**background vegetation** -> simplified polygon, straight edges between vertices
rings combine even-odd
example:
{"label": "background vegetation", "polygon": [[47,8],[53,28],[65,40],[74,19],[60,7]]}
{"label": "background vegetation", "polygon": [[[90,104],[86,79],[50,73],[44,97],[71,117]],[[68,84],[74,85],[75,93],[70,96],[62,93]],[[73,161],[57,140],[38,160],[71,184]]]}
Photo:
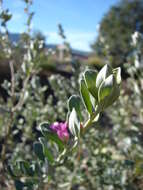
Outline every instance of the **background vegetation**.
{"label": "background vegetation", "polygon": [[[117,6],[112,8],[102,20],[97,40],[93,46],[95,51],[86,63],[71,59],[71,61],[66,63],[69,70],[62,72],[57,69],[61,63],[55,61],[52,56],[52,52],[46,55],[44,51],[45,43],[44,38],[38,35],[33,35],[30,29],[33,12],[30,12],[31,0],[25,0],[25,12],[27,16],[27,32],[23,34],[18,44],[14,45],[9,41],[7,23],[11,18],[9,11],[4,9],[0,0],[1,10],[0,17],[2,31],[0,35],[0,82],[1,80],[0,92],[0,190],[15,189],[21,190],[25,188],[31,190],[31,189],[72,190],[122,190],[143,190],[143,83],[143,71],[142,48],[143,44],[142,27],[143,5],[142,1],[133,0],[121,1]],[[18,179],[11,176],[8,169],[9,164],[15,164],[16,161],[25,159],[34,164],[39,164],[38,160],[33,150],[33,142],[37,140],[41,135],[38,127],[41,122],[46,121],[52,122],[66,120],[67,109],[66,100],[73,94],[78,94],[78,80],[81,72],[87,67],[94,68],[98,68],[108,62],[111,66],[122,65],[123,82],[122,83],[120,99],[111,107],[104,112],[98,122],[92,126],[81,140],[79,149],[73,154],[69,156],[68,162],[65,162],[62,166],[56,167],[37,165],[38,171],[38,177],[33,178],[22,176]],[[69,49],[68,53],[70,54],[70,47],[67,43],[64,35],[64,31],[60,30],[62,36]]]}

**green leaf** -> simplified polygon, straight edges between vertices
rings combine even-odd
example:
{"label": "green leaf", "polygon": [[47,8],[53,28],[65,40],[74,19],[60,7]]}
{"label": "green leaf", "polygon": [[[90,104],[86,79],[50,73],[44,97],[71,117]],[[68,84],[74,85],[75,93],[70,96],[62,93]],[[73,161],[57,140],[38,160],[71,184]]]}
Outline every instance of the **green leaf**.
{"label": "green leaf", "polygon": [[99,88],[101,84],[108,76],[112,74],[112,69],[107,63],[99,72],[96,79],[96,87]]}
{"label": "green leaf", "polygon": [[60,151],[63,151],[64,147],[64,143],[60,140],[62,139],[59,139],[58,135],[51,130],[50,127],[49,123],[48,122],[44,122],[40,124],[40,129],[43,136],[48,140],[54,141],[58,146]]}
{"label": "green leaf", "polygon": [[111,75],[105,79],[105,82],[104,80],[100,86],[98,93],[98,98],[99,102],[105,98],[110,95],[113,88],[113,82],[114,78],[113,75]]}
{"label": "green leaf", "polygon": [[87,88],[85,81],[82,79],[81,78],[80,85],[80,91],[83,102],[86,108],[90,115],[92,114],[93,108],[90,97],[90,94]]}
{"label": "green leaf", "polygon": [[35,153],[40,160],[44,161],[45,157],[44,157],[42,144],[38,142],[35,142],[33,146],[34,150]]}
{"label": "green leaf", "polygon": [[121,68],[119,67],[114,69],[113,68],[113,73],[115,77],[116,81],[116,82],[118,85],[121,84]]}
{"label": "green leaf", "polygon": [[90,97],[90,100],[92,105],[92,109],[96,107],[97,105],[97,100],[90,94],[89,93]]}
{"label": "green leaf", "polygon": [[113,104],[118,98],[120,94],[120,85],[119,85],[115,83],[114,82],[114,86],[112,92],[109,97],[108,100],[109,98],[108,103],[107,107],[108,106],[109,106]]}
{"label": "green leaf", "polygon": [[41,132],[43,136],[44,136],[46,132],[51,130],[50,127],[49,123],[47,122],[42,122],[39,126]]}
{"label": "green leaf", "polygon": [[83,120],[81,112],[80,107],[81,100],[79,96],[75,95],[73,95],[69,98],[68,103],[68,109],[70,113],[74,107],[76,111],[78,115],[78,116],[80,119],[81,122]]}
{"label": "green leaf", "polygon": [[97,71],[91,70],[86,70],[84,74],[84,78],[88,89],[89,91],[96,100],[98,100],[98,89],[96,87],[96,83],[97,73],[98,75]]}
{"label": "green leaf", "polygon": [[79,137],[80,133],[80,122],[77,115],[75,108],[73,108],[73,109],[69,116],[69,129],[72,135],[78,137]]}
{"label": "green leaf", "polygon": [[52,154],[47,145],[47,141],[42,137],[40,138],[39,139],[40,143],[41,142],[43,148],[43,152],[45,156],[48,160],[49,162],[53,163],[54,162],[54,158]]}
{"label": "green leaf", "polygon": [[[100,107],[102,110],[108,107],[114,103],[118,98],[120,94],[120,85],[117,84],[114,76],[112,75],[110,76],[113,76],[113,83],[112,82],[112,77],[108,77],[107,79],[109,80],[106,80],[106,85],[104,81],[103,83],[103,87],[101,83],[101,89],[99,89],[99,96],[101,96],[100,103],[99,102]],[[107,83],[107,88],[106,86]],[[110,86],[109,84],[110,82]],[[113,84],[113,86],[111,85]]]}

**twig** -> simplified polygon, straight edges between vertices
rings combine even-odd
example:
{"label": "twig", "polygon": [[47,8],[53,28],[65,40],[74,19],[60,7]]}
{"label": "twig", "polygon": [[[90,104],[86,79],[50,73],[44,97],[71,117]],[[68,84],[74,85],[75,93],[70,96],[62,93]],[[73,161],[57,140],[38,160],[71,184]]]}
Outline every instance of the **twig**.
{"label": "twig", "polygon": [[12,100],[14,98],[15,88],[15,81],[14,68],[13,61],[10,61],[9,66],[10,64],[11,78],[11,92]]}
{"label": "twig", "polygon": [[23,88],[21,93],[20,96],[18,103],[14,106],[16,107],[13,107],[12,112],[14,112],[18,110],[20,110],[24,103],[24,98],[26,89],[29,81],[32,75],[33,76],[36,72],[35,71],[31,71],[31,73],[29,73],[29,74],[25,79],[23,83]]}

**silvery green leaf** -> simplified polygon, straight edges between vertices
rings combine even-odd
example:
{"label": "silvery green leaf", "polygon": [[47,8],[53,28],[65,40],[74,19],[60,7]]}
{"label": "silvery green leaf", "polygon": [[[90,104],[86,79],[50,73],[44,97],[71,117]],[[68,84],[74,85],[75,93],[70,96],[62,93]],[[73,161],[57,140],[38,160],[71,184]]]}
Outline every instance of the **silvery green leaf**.
{"label": "silvery green leaf", "polygon": [[115,77],[117,85],[118,84],[122,83],[121,82],[121,68],[119,67],[114,69],[113,68],[113,73]]}
{"label": "silvery green leaf", "polygon": [[112,105],[118,98],[120,94],[120,85],[119,85],[116,83],[114,83],[114,86],[112,92],[109,97],[108,106]]}
{"label": "silvery green leaf", "polygon": [[77,138],[80,134],[80,122],[77,115],[75,108],[73,108],[73,109],[69,116],[69,124],[68,122],[69,126],[69,129],[71,133],[73,136],[77,136]]}
{"label": "silvery green leaf", "polygon": [[49,162],[53,163],[54,162],[54,158],[52,154],[47,145],[47,141],[44,139],[46,138],[40,137],[39,140],[41,144],[43,149],[43,153],[46,158],[47,158]]}
{"label": "silvery green leaf", "polygon": [[90,94],[87,88],[85,81],[82,79],[81,78],[80,85],[80,91],[83,102],[86,108],[90,115],[91,113],[92,115],[93,108],[90,97]]}
{"label": "silvery green leaf", "polygon": [[113,81],[114,79],[113,74],[111,75],[104,80],[100,86],[98,93],[98,97],[99,103],[101,101],[111,94],[113,87]]}
{"label": "silvery green leaf", "polygon": [[83,119],[82,118],[80,107],[81,100],[79,96],[77,95],[73,95],[69,98],[68,103],[68,109],[70,113],[74,107],[76,111],[78,115],[78,116],[82,122]]}
{"label": "silvery green leaf", "polygon": [[96,79],[96,87],[99,88],[101,84],[108,76],[112,74],[112,69],[107,63],[99,72]]}
{"label": "silvery green leaf", "polygon": [[86,70],[84,74],[84,78],[88,89],[89,91],[96,100],[98,100],[98,89],[96,87],[96,83],[97,73],[98,75],[97,71],[91,70]]}
{"label": "silvery green leaf", "polygon": [[[90,93],[90,100],[93,108],[95,108],[97,105],[97,101]],[[94,111],[94,110],[93,109],[93,111]]]}
{"label": "silvery green leaf", "polygon": [[[117,84],[115,79],[113,76],[113,87],[109,87],[109,88],[105,94],[108,96],[106,96],[102,99],[100,101],[99,105],[102,110],[108,107],[114,103],[118,98],[120,94],[120,85]],[[105,90],[106,92],[106,89]]]}

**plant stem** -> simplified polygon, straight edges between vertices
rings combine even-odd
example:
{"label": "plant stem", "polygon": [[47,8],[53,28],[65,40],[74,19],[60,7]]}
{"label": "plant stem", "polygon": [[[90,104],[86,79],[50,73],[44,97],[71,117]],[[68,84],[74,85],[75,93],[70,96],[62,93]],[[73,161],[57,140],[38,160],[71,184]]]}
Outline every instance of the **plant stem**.
{"label": "plant stem", "polygon": [[93,120],[90,118],[85,124],[83,128],[82,134],[84,134],[87,129],[91,126]]}
{"label": "plant stem", "polygon": [[90,117],[84,125],[84,126],[82,130],[82,134],[86,133],[85,132],[91,125],[94,121],[95,119],[98,115],[100,111],[100,110],[98,107],[96,110]]}

